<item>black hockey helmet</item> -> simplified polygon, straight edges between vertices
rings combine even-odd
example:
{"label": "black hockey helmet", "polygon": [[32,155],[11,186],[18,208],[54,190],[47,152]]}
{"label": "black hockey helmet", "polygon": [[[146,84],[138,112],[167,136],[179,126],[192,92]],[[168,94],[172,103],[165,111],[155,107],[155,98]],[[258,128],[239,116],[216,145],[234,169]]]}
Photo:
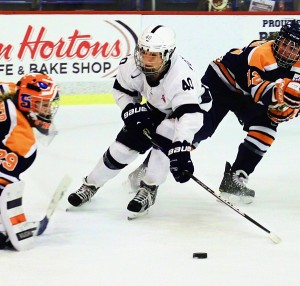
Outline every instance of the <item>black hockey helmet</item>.
{"label": "black hockey helmet", "polygon": [[282,27],[279,33],[279,37],[280,35],[288,39],[297,43],[300,44],[300,22],[299,24],[297,20],[292,20]]}
{"label": "black hockey helmet", "polygon": [[274,55],[276,59],[278,66],[285,68],[290,68],[295,62],[299,61],[300,55],[300,21],[295,20],[291,20],[281,28],[275,40],[273,47]]}

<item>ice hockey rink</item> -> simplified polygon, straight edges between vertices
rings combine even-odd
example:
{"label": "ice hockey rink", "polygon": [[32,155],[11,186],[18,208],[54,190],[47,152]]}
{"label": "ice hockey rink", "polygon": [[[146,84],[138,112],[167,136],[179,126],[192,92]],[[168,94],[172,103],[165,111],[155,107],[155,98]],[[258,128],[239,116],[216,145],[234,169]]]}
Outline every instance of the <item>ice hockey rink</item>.
{"label": "ice hockey rink", "polygon": [[[276,141],[250,178],[248,186],[256,190],[256,199],[252,205],[236,205],[242,211],[268,229],[282,238],[282,243],[274,244],[268,237],[267,233],[222,203],[216,201],[215,197],[193,181],[182,184],[176,183],[171,175],[159,189],[156,202],[147,216],[131,221],[127,220],[127,204],[134,197],[122,185],[128,174],[142,162],[143,155],[100,189],[91,202],[79,208],[66,212],[68,194],[80,187],[83,177],[89,173],[112,141],[122,125],[119,108],[114,105],[87,105],[83,106],[61,106],[56,119],[56,123],[59,133],[48,147],[40,145],[36,162],[21,178],[25,180],[24,207],[29,220],[39,220],[43,217],[54,190],[65,173],[72,177],[72,184],[60,203],[44,234],[36,238],[35,248],[24,252],[0,251],[0,285],[45,286],[77,285],[110,286],[138,285],[149,286],[159,285],[244,286],[298,286],[300,279],[299,265],[300,261],[300,240],[299,125],[299,119],[280,125]],[[191,154],[196,169],[194,175],[216,192],[222,178],[226,160],[233,162],[238,146],[246,135],[233,115],[229,114],[212,138],[205,141]],[[208,259],[192,259],[193,252],[207,252]]]}

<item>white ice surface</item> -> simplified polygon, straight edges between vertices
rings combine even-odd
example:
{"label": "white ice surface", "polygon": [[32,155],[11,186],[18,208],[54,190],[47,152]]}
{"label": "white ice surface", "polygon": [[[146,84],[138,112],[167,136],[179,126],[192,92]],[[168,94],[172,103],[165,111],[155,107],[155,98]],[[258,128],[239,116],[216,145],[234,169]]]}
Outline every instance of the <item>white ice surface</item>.
{"label": "white ice surface", "polygon": [[[156,285],[247,286],[300,286],[300,239],[299,128],[299,118],[280,126],[277,139],[250,178],[248,186],[256,190],[256,199],[252,205],[237,205],[246,214],[283,239],[282,243],[277,245],[270,240],[267,233],[225,205],[216,201],[212,195],[192,181],[185,184],[177,184],[171,175],[159,189],[156,203],[151,209],[149,215],[133,221],[128,221],[126,207],[133,196],[121,187],[128,174],[143,161],[142,156],[99,190],[91,202],[79,208],[66,212],[68,194],[63,198],[44,235],[36,238],[36,247],[26,252],[0,251],[0,285],[45,286],[79,285],[94,286],[152,286]],[[36,162],[22,177],[25,182],[24,207],[29,220],[38,220],[42,218],[55,187],[65,173],[71,175],[73,181],[68,193],[77,189],[81,184],[82,177],[88,174],[113,140],[122,125],[118,108],[113,105],[101,106],[64,106],[60,108],[57,118],[58,135],[48,147],[40,146]],[[216,192],[222,178],[226,160],[232,163],[236,155],[238,146],[246,134],[231,113],[221,124],[213,137],[202,143],[192,154],[196,176]],[[208,258],[196,260],[192,258],[193,252],[208,252]]]}

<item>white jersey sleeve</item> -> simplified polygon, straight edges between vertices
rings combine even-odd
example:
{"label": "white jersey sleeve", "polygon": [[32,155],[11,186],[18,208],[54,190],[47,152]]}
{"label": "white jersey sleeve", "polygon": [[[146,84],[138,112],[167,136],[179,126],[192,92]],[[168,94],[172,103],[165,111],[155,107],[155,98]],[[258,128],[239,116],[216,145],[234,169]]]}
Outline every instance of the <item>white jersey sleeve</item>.
{"label": "white jersey sleeve", "polygon": [[200,108],[199,96],[201,93],[201,83],[200,78],[193,70],[189,62],[188,62],[179,56],[171,67],[166,79],[166,92],[170,98],[171,103],[171,107],[174,113],[175,119],[175,130],[173,142],[186,140],[190,143],[192,142],[195,134],[203,125],[203,114]]}
{"label": "white jersey sleeve", "polygon": [[119,65],[117,76],[114,84],[112,93],[116,102],[122,111],[129,103],[134,103],[141,102],[142,97],[140,92],[142,85],[142,80],[138,78],[143,74],[137,68],[135,64],[134,57],[130,55],[127,57],[122,59]]}

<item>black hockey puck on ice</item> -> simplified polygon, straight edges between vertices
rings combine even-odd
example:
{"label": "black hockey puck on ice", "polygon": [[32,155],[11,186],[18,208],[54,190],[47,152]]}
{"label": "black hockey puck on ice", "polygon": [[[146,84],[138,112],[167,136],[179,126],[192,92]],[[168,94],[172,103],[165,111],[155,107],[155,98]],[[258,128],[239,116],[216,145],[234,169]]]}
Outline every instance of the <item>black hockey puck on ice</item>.
{"label": "black hockey puck on ice", "polygon": [[207,257],[207,253],[197,252],[198,253],[193,253],[193,258],[196,259],[206,259]]}

